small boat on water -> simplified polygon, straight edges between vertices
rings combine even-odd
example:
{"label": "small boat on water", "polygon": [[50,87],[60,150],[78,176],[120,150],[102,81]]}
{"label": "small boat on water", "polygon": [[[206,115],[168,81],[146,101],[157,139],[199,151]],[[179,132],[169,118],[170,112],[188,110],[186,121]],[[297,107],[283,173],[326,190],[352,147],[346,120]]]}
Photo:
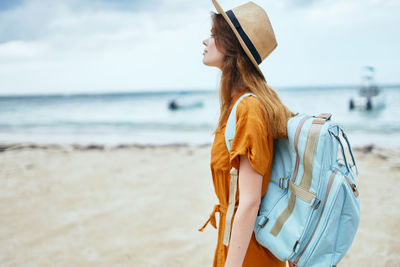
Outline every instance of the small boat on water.
{"label": "small boat on water", "polygon": [[362,77],[362,84],[358,92],[358,95],[353,97],[349,101],[349,109],[351,110],[355,109],[368,110],[379,109],[385,107],[385,97],[382,88],[378,86],[375,82],[374,75],[375,69],[369,65],[364,68],[364,74]]}
{"label": "small boat on water", "polygon": [[169,100],[168,107],[169,109],[175,111],[175,110],[190,109],[200,108],[203,107],[203,102],[201,101],[183,101],[182,99],[180,100],[174,99],[170,101]]}

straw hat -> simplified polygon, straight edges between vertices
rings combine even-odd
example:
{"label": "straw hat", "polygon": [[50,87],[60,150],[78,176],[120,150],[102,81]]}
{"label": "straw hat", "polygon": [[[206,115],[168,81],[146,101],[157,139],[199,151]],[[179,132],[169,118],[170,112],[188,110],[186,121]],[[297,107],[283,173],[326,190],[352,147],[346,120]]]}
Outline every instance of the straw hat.
{"label": "straw hat", "polygon": [[276,48],[277,44],[271,23],[264,9],[252,2],[249,2],[234,8],[225,12],[216,0],[212,0],[213,3],[216,9],[225,19],[235,34],[245,52],[259,72],[262,74],[259,64]]}

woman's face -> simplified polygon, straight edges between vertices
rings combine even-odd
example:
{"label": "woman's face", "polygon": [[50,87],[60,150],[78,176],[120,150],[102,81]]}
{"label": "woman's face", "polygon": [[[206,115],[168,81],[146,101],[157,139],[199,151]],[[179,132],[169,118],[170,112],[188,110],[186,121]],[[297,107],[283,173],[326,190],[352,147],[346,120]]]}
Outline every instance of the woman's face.
{"label": "woman's face", "polygon": [[222,69],[223,60],[224,58],[224,54],[220,51],[217,49],[213,35],[212,35],[207,39],[203,40],[203,45],[204,43],[205,47],[203,54],[203,64],[204,64],[208,66],[214,66],[220,68],[218,69]]}

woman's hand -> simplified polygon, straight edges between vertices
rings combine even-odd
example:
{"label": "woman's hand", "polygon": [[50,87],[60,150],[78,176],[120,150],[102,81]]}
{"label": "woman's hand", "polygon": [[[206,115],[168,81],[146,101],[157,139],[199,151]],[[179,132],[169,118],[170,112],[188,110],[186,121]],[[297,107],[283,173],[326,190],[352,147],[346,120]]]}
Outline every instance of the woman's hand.
{"label": "woman's hand", "polygon": [[239,181],[238,181],[240,193],[238,208],[235,215],[232,230],[229,248],[227,257],[225,267],[231,267],[242,266],[253,231],[254,224],[256,219],[261,199],[262,182],[263,178],[262,175],[255,171],[251,165],[247,155],[240,155]]}

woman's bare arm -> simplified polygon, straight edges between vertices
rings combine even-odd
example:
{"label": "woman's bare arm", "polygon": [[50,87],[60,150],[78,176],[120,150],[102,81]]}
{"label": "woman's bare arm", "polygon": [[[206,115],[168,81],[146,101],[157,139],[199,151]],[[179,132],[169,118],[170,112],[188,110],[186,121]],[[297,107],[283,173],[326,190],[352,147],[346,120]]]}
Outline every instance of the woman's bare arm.
{"label": "woman's bare arm", "polygon": [[240,158],[239,185],[240,191],[239,205],[233,223],[230,243],[225,267],[238,267],[242,265],[252,234],[254,225],[257,215],[261,199],[262,182],[263,178],[262,175],[255,171],[251,165],[247,156],[248,155],[241,155]]}

